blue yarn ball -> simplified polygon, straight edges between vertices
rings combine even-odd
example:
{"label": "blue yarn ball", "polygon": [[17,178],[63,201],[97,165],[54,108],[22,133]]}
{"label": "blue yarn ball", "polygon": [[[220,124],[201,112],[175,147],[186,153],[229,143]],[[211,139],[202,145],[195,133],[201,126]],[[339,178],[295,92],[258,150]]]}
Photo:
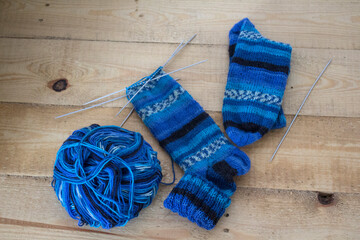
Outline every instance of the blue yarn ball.
{"label": "blue yarn ball", "polygon": [[88,225],[107,229],[117,226],[124,226],[131,219],[138,216],[141,209],[150,205],[157,192],[162,176],[160,164],[157,154],[143,138],[140,133],[133,132],[116,126],[101,126],[95,124],[75,131],[63,144],[57,154],[52,185],[59,200],[70,216],[79,221],[78,226]]}

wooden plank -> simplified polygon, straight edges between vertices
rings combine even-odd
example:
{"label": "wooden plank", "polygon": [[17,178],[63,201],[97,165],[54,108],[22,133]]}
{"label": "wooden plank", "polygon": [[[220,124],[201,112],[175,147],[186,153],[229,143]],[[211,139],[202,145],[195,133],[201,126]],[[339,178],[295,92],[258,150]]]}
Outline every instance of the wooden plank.
{"label": "wooden plank", "polygon": [[[352,118],[308,117],[301,116],[296,122],[273,162],[271,165],[268,161],[283,134],[285,129],[272,131],[259,141],[243,149],[252,161],[252,168],[249,173],[236,179],[239,186],[261,188],[286,189],[356,193],[360,193],[360,118]],[[119,125],[128,111],[118,118],[114,118],[117,108],[99,108],[61,120],[55,120],[54,116],[78,109],[78,108],[47,106],[30,106],[26,104],[4,104],[0,105],[0,144],[0,174],[39,176],[51,177],[56,154],[63,141],[76,129],[95,123],[102,125]],[[172,178],[170,159],[166,152],[159,146],[157,141],[135,113],[124,127],[130,130],[140,132],[159,154],[158,156],[161,162],[165,181],[169,182]],[[222,126],[221,113],[211,111],[211,115],[219,126]],[[182,171],[176,166],[177,181],[182,175]],[[288,122],[292,117],[287,115]]]}
{"label": "wooden plank", "polygon": [[[50,40],[0,39],[0,101],[7,102],[37,103],[63,105],[79,105],[94,98],[98,97],[130,85],[138,79],[149,74],[165,61],[177,45],[172,44],[94,42],[84,41]],[[301,113],[305,115],[324,116],[360,117],[360,109],[354,103],[360,102],[360,51],[316,49],[294,49],[291,72],[288,82],[284,100],[284,110],[286,114],[295,114],[308,90],[329,59],[333,56],[333,62],[316,87]],[[191,45],[172,61],[166,70],[171,71],[204,59],[209,59],[207,63],[174,74],[174,77],[181,77],[181,83],[207,111],[221,111],[223,96],[227,78],[228,66],[228,56],[226,46]],[[52,89],[54,82],[63,78],[68,80],[68,89],[57,93]],[[126,103],[124,99],[106,106],[122,106]]]}
{"label": "wooden plank", "polygon": [[0,203],[2,207],[0,213],[0,234],[7,239],[16,239],[29,233],[28,238],[39,239],[63,239],[67,237],[85,239],[192,239],[326,239],[355,239],[360,233],[358,225],[360,218],[360,194],[334,193],[334,203],[327,205],[323,205],[319,203],[316,192],[245,188],[239,187],[232,198],[232,203],[213,231],[207,231],[198,227],[186,219],[164,208],[162,204],[167,195],[171,190],[172,186],[161,186],[158,193],[152,205],[141,212],[139,217],[129,222],[125,228],[114,228],[110,230],[97,229],[88,227],[78,227],[77,222],[69,217],[57,199],[50,185],[51,179],[45,178],[30,178],[3,176],[0,180]]}
{"label": "wooden plank", "polygon": [[295,3],[284,0],[274,2],[263,0],[225,1],[219,0],[207,2],[199,1],[174,1],[158,0],[148,1],[128,0],[119,2],[115,0],[101,1],[91,0],[76,2],[69,0],[65,1],[43,0],[36,1],[16,0],[1,0],[0,17],[0,35],[4,37],[49,38],[82,39],[109,41],[167,42],[178,42],[182,39],[190,36],[196,32],[200,33],[194,43],[226,45],[228,41],[227,36],[231,27],[242,18],[248,17],[253,21],[264,36],[280,41],[291,43],[295,47],[349,49],[360,49],[360,2],[348,0],[316,1],[302,0]]}

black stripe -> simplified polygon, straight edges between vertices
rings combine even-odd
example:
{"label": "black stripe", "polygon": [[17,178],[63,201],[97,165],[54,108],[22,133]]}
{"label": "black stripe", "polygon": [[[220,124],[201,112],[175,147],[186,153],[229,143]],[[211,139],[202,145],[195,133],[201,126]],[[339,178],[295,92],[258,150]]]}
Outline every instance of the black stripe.
{"label": "black stripe", "polygon": [[223,160],[216,163],[212,166],[213,170],[218,173],[221,177],[223,177],[225,181],[229,182],[233,182],[233,177],[237,175],[237,170],[233,168],[224,160]]}
{"label": "black stripe", "polygon": [[244,66],[248,66],[260,68],[266,69],[275,72],[282,72],[286,74],[290,73],[289,72],[289,67],[287,66],[282,66],[276,65],[269,63],[257,61],[252,61],[243,59],[238,57],[234,57],[232,60],[232,62],[234,62]]}
{"label": "black stripe", "polygon": [[236,44],[232,44],[234,45],[230,45],[228,50],[229,52],[229,56],[230,58],[234,55],[236,47]]}
{"label": "black stripe", "polygon": [[184,189],[175,187],[172,191],[171,193],[181,195],[187,198],[192,204],[198,208],[203,212],[204,212],[207,217],[212,221],[215,226],[219,219],[217,213],[204,203],[204,200],[200,199],[195,195],[191,193]]}
{"label": "black stripe", "polygon": [[225,121],[224,124],[225,129],[226,129],[231,126],[231,127],[235,127],[246,132],[250,132],[254,133],[259,132],[262,136],[269,131],[269,129],[263,126],[255,124],[255,123],[248,122],[246,123],[236,123],[232,121]]}
{"label": "black stripe", "polygon": [[160,144],[163,148],[168,144],[184,136],[194,128],[201,122],[210,116],[205,112],[203,112],[200,114],[189,122],[190,123],[185,124],[182,128],[178,130],[173,133],[167,138],[159,142]]}

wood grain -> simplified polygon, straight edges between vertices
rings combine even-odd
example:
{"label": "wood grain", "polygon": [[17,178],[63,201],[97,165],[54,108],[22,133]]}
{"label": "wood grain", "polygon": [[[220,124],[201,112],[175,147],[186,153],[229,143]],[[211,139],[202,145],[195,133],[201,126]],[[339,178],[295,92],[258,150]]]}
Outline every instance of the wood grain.
{"label": "wood grain", "polygon": [[22,236],[26,236],[38,239],[62,239],[66,238],[87,239],[220,239],[296,239],[300,235],[305,239],[355,239],[360,233],[358,226],[360,219],[360,194],[334,193],[334,203],[325,206],[319,203],[316,192],[305,191],[238,188],[232,198],[232,203],[225,214],[220,220],[217,226],[211,231],[207,231],[198,227],[186,219],[178,216],[163,207],[162,203],[172,187],[162,186],[151,207],[144,209],[138,218],[133,220],[124,228],[114,228],[110,230],[96,229],[88,227],[78,227],[77,222],[69,217],[58,201],[50,185],[51,178],[29,178],[5,176],[0,178],[0,203],[2,207],[0,214],[0,234],[8,239],[16,239]]}
{"label": "wood grain", "polygon": [[[29,0],[0,0],[0,231],[0,239],[213,239],[358,239],[360,235],[360,107],[360,1],[346,0],[301,0],[293,1],[243,0],[185,1],[171,0],[85,0],[79,1]],[[125,227],[108,230],[77,226],[77,222],[69,217],[57,199],[50,185],[56,153],[62,143],[74,130],[94,123],[119,125],[130,109],[117,118],[113,117],[120,107],[125,104],[125,100],[55,121],[55,116],[79,109],[82,103],[122,88],[151,73],[167,59],[180,41],[198,33],[197,38],[164,69],[168,72],[207,58],[206,63],[173,75],[210,114],[222,129],[221,109],[228,68],[228,32],[235,23],[245,17],[249,17],[263,35],[274,40],[290,43],[293,47],[291,69],[283,104],[288,122],[292,119],[312,83],[331,57],[333,62],[317,85],[273,162],[267,162],[286,129],[272,131],[255,143],[243,149],[253,162],[249,174],[236,178],[237,190],[225,215],[212,231],[207,231],[164,208],[162,203],[173,186],[160,186],[159,192],[151,207],[145,209]],[[140,132],[159,154],[165,182],[172,179],[170,158],[135,113],[125,125],[127,129]],[[176,181],[182,177],[182,171],[176,166]],[[331,203],[323,205],[329,198]]]}
{"label": "wood grain", "polygon": [[[264,138],[244,149],[252,161],[252,170],[244,176],[237,178],[237,182],[241,186],[259,188],[286,189],[338,192],[360,193],[360,157],[358,152],[360,147],[360,118],[299,117],[277,155],[273,163],[268,163],[270,156],[284,133],[285,129],[273,131],[264,136]],[[52,172],[56,154],[63,141],[76,129],[95,123],[103,125],[119,125],[127,114],[126,112],[118,118],[113,117],[119,109],[115,108],[99,108],[67,118],[55,120],[53,116],[77,109],[72,107],[32,106],[21,104],[8,104],[2,103],[0,107],[0,151],[2,155],[0,159],[0,174],[52,177]],[[165,181],[172,179],[170,158],[164,150],[159,146],[157,141],[135,113],[124,127],[130,130],[140,132],[159,154],[158,156],[161,162]],[[210,113],[218,125],[222,127],[221,113],[216,112]],[[180,168],[176,167],[177,182],[182,175]],[[290,122],[291,116],[286,116]]]}
{"label": "wood grain", "polygon": [[43,0],[32,1],[20,0],[0,0],[0,35],[7,37],[82,39],[101,41],[177,42],[198,32],[200,36],[193,42],[204,44],[217,44],[226,45],[228,41],[227,36],[228,32],[233,25],[245,17],[249,17],[255,24],[263,35],[274,40],[291,43],[294,47],[346,49],[360,49],[360,2],[348,0],[322,0],[318,1],[302,0],[294,2],[285,0],[280,0],[275,2],[263,0],[225,1],[220,0],[203,2],[204,1],[173,1],[159,0],[147,1],[129,0],[121,1],[111,0],[103,1],[89,0],[77,2],[69,0],[65,1]]}
{"label": "wood grain", "polygon": [[[175,44],[93,42],[85,41],[10,39],[0,39],[0,96],[0,101],[7,102],[35,103],[61,105],[79,105],[95,98],[126,87],[155,70],[159,66],[163,64],[172,51],[176,48]],[[360,51],[317,49],[294,49],[292,60],[292,67],[285,94],[283,107],[286,114],[295,114],[308,90],[329,59],[333,57],[332,63],[314,90],[301,113],[302,115],[323,116],[360,117],[360,108],[353,104],[360,101]],[[166,71],[171,71],[204,59],[210,60],[198,66],[174,74],[173,77],[181,77],[181,83],[206,110],[215,111],[221,111],[223,95],[227,79],[228,63],[227,47],[223,46],[191,45],[171,62]],[[66,90],[56,93],[51,86],[59,79],[68,79],[68,85]],[[122,106],[127,102],[123,99],[107,106]]]}

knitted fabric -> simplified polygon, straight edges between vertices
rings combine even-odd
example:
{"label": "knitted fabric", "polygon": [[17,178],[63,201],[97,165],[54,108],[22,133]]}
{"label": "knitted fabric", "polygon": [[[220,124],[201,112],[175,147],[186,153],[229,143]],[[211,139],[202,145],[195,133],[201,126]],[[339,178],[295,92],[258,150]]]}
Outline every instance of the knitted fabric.
{"label": "knitted fabric", "polygon": [[[209,230],[213,228],[230,204],[230,198],[236,189],[233,176],[246,174],[250,167],[250,161],[247,155],[231,144],[225,137],[213,120],[182,86],[169,76],[165,76],[157,80],[151,80],[132,101],[136,111],[145,124],[176,163],[184,170],[185,174],[171,192],[165,201],[164,206],[204,228]],[[132,97],[142,85],[144,80],[127,88],[128,99]],[[164,73],[160,67],[152,76]]]}
{"label": "knitted fabric", "polygon": [[286,127],[286,120],[281,106],[284,93],[290,68],[291,53],[292,49],[290,45],[273,41],[263,37],[256,29],[249,19],[246,18],[234,25],[229,34],[229,48],[230,64],[222,111],[223,115],[224,126],[228,135],[233,142],[239,146],[245,146],[259,139],[271,129]]}

